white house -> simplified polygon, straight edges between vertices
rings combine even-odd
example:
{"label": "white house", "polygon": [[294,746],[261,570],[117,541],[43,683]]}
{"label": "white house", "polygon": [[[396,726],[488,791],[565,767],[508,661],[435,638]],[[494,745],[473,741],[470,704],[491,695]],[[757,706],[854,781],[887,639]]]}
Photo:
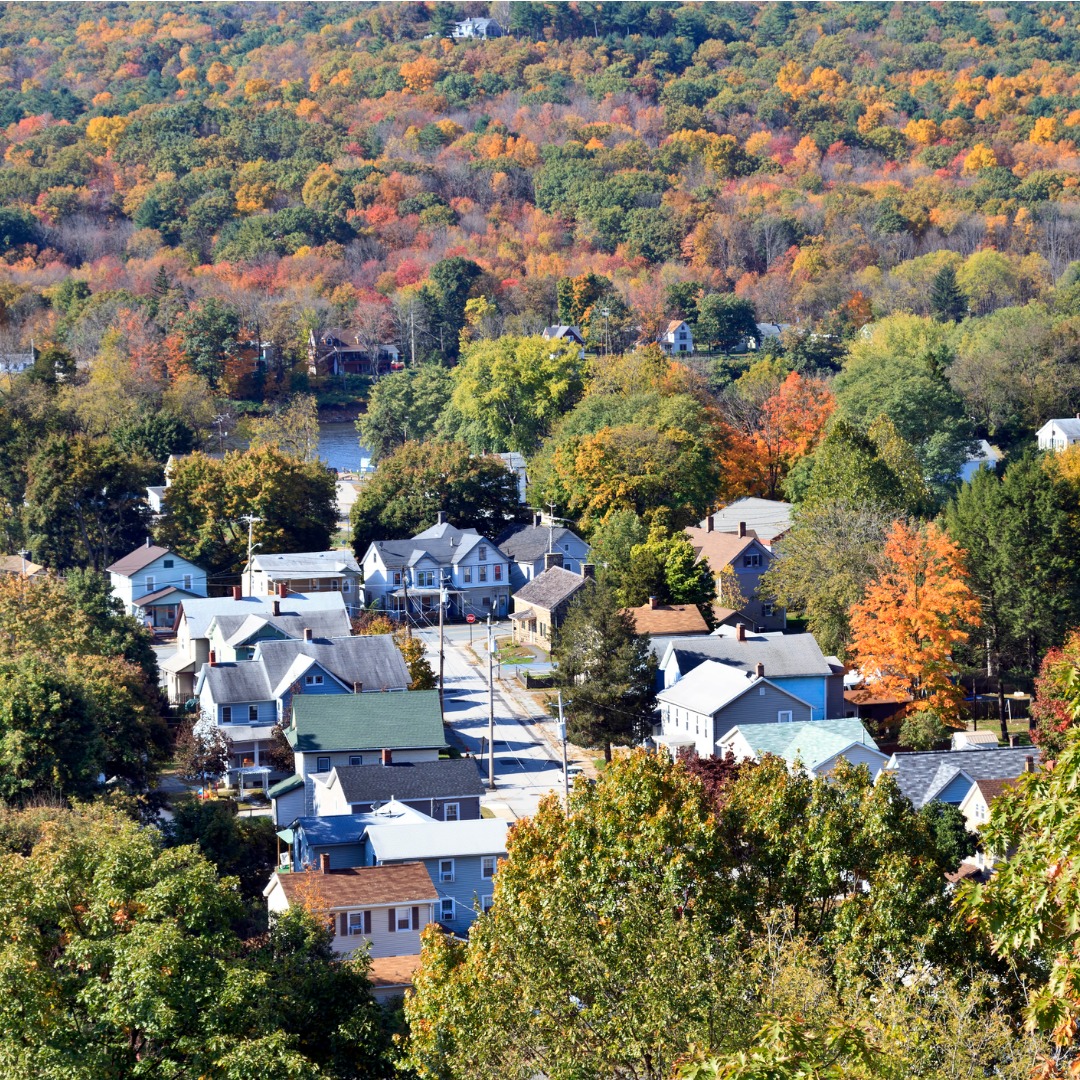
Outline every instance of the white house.
{"label": "white house", "polygon": [[1075,418],[1052,419],[1045,424],[1036,432],[1039,449],[1059,452],[1080,441],[1080,414]]}
{"label": "white house", "polygon": [[207,574],[201,568],[164,547],[151,544],[149,538],[145,544],[107,567],[113,594],[120,600],[126,613],[136,616],[156,628],[174,628],[181,601],[207,596]]}
{"label": "white house", "polygon": [[718,752],[722,755],[730,752],[738,760],[759,760],[766,753],[783,758],[791,769],[800,768],[814,777],[828,777],[842,758],[854,765],[866,765],[875,779],[889,760],[859,721],[851,718],[776,725],[752,724],[730,730],[718,741]]}
{"label": "white house", "polygon": [[312,593],[323,591],[340,592],[350,615],[356,615],[364,604],[360,567],[351,551],[342,548],[328,551],[284,554],[270,553],[256,553],[244,568],[242,580],[250,594],[257,597],[276,594],[284,598],[289,592]]}
{"label": "white house", "polygon": [[484,39],[495,38],[503,36],[503,30],[500,24],[489,18],[477,18],[473,17],[457,22],[452,29],[452,37],[459,40],[470,39]]}
{"label": "white house", "polygon": [[659,336],[657,342],[665,354],[672,355],[688,355],[693,353],[694,347],[692,333],[689,326],[685,321],[673,320]]}
{"label": "white house", "polygon": [[585,341],[582,333],[577,326],[561,324],[546,327],[541,334],[545,340],[556,342],[571,342],[579,346],[579,357],[584,360],[585,354]]}

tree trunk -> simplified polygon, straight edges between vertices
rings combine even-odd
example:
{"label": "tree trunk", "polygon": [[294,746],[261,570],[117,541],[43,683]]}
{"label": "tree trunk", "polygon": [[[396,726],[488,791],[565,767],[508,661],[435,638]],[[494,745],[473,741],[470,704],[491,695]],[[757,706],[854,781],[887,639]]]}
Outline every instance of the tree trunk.
{"label": "tree trunk", "polygon": [[605,764],[610,764],[612,760],[612,745],[610,741],[606,741],[604,747]]}

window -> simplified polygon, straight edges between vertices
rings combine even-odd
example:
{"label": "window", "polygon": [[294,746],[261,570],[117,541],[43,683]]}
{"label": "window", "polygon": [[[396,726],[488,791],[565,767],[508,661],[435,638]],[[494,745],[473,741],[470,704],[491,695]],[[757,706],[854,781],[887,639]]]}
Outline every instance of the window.
{"label": "window", "polygon": [[763,617],[771,617],[774,613],[774,605],[771,603],[763,603],[762,610]]}
{"label": "window", "polygon": [[453,898],[449,897],[443,897],[440,903],[440,921],[452,921],[454,917],[454,909],[455,903]]}
{"label": "window", "polygon": [[793,712],[789,710],[778,711],[778,722],[783,723],[790,723],[793,719]]}
{"label": "window", "polygon": [[490,911],[493,905],[493,895],[488,895],[483,897],[482,896],[481,904],[482,912],[486,913],[486,912]]}
{"label": "window", "polygon": [[359,755],[352,755],[349,759],[349,766],[358,766],[362,765],[362,757]]}
{"label": "window", "polygon": [[479,569],[479,575],[478,580],[481,582],[487,582],[487,567],[482,565]]}
{"label": "window", "polygon": [[144,582],[145,588],[148,593],[155,591],[155,578],[151,575],[147,575]]}
{"label": "window", "polygon": [[316,771],[322,773],[331,771],[331,760],[329,756],[321,756],[317,758],[317,766]]}
{"label": "window", "polygon": [[463,582],[468,584],[472,582],[472,568],[467,566],[463,568]]}
{"label": "window", "polygon": [[410,908],[388,908],[388,932],[397,932],[419,929],[419,907]]}
{"label": "window", "polygon": [[401,585],[402,581],[402,575],[400,571],[394,571],[393,576],[393,585]]}
{"label": "window", "polygon": [[347,579],[343,579],[341,585],[341,591],[347,594],[350,590],[350,581]]}
{"label": "window", "polygon": [[189,591],[192,589],[193,579],[191,574],[185,574],[183,577],[183,585],[184,589]]}
{"label": "window", "polygon": [[486,547],[481,546],[479,550],[478,557],[480,561],[486,561],[487,557],[487,551]]}
{"label": "window", "polygon": [[743,557],[743,564],[744,568],[755,568],[760,566],[760,553],[755,552],[746,554]]}
{"label": "window", "polygon": [[305,685],[311,686],[316,685],[323,685],[324,680],[322,674],[316,674],[314,675],[309,675],[305,676]]}
{"label": "window", "polygon": [[459,803],[455,802],[444,804],[443,812],[444,814],[444,821],[456,821],[460,820],[460,812]]}
{"label": "window", "polygon": [[502,581],[502,572],[503,568],[501,564],[495,564],[493,568],[493,576],[495,581]]}
{"label": "window", "polygon": [[332,579],[330,582],[330,589],[333,591],[341,591],[341,581],[338,579]]}
{"label": "window", "polygon": [[255,724],[258,723],[259,717],[259,710],[257,705],[249,705],[248,718],[249,723]]}
{"label": "window", "polygon": [[170,559],[164,559],[163,562],[163,567],[167,569],[172,569],[174,566],[174,560]]}
{"label": "window", "polygon": [[490,597],[485,595],[481,599],[482,606],[486,608],[490,606],[491,600],[490,602]]}
{"label": "window", "polygon": [[440,882],[453,882],[455,879],[454,859],[443,859],[439,861],[439,878]]}
{"label": "window", "polygon": [[371,911],[362,911],[360,912],[350,912],[347,917],[347,935],[370,935],[371,931]]}
{"label": "window", "polygon": [[481,860],[481,876],[485,879],[492,879],[495,875],[497,860],[497,856],[483,856]]}
{"label": "window", "polygon": [[231,706],[223,706],[221,710],[221,722],[226,724],[232,722],[232,710]]}

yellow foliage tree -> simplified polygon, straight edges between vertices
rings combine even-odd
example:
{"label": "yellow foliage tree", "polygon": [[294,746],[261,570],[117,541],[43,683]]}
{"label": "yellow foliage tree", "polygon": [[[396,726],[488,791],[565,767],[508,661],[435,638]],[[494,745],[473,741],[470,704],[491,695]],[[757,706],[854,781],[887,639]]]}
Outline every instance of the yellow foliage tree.
{"label": "yellow foliage tree", "polygon": [[964,159],[963,170],[966,174],[971,174],[987,168],[997,167],[997,159],[993,149],[981,143],[977,143]]}
{"label": "yellow foliage tree", "polygon": [[1058,124],[1056,118],[1049,116],[1045,116],[1037,118],[1029,137],[1029,142],[1036,145],[1051,145],[1056,143],[1058,136]]}
{"label": "yellow foliage tree", "polygon": [[103,146],[108,150],[115,149],[130,120],[125,117],[94,117],[88,123],[86,133],[88,139]]}
{"label": "yellow foliage tree", "polygon": [[931,119],[923,119],[921,120],[912,120],[904,127],[904,133],[910,142],[920,146],[927,146],[936,142],[940,135],[938,125]]}
{"label": "yellow foliage tree", "polygon": [[400,75],[405,81],[407,89],[413,93],[422,93],[430,91],[438,77],[440,70],[438,62],[432,58],[420,56],[415,60],[402,64],[399,70]]}

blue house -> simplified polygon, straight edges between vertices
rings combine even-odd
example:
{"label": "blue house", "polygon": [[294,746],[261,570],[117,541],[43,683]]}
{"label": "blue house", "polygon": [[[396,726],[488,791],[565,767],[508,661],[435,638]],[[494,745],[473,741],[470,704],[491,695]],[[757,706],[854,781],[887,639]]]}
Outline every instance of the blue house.
{"label": "blue house", "polygon": [[432,820],[422,813],[391,799],[372,812],[321,817],[298,817],[285,829],[279,831],[278,836],[289,846],[293,872],[320,868],[322,854],[329,855],[329,868],[335,870],[365,865],[364,835],[369,826],[393,827],[405,824],[422,824]]}
{"label": "blue house", "polygon": [[546,525],[541,523],[541,515],[536,513],[531,524],[515,525],[504,530],[495,540],[496,547],[510,560],[510,580],[511,592],[515,592],[545,571],[545,555],[558,552],[562,559],[556,564],[571,572],[581,575],[583,565],[588,564],[590,548],[588,544],[569,529],[550,522]]}
{"label": "blue house", "polygon": [[499,859],[506,856],[507,822],[494,819],[455,822],[437,821],[419,824],[371,825],[364,831],[365,866],[382,866],[413,862],[422,862],[430,874],[439,896],[436,912],[438,922],[455,934],[466,934],[479,910],[486,911],[492,903],[493,887]]}
{"label": "blue house", "polygon": [[176,621],[180,604],[184,601],[207,596],[207,572],[167,548],[151,544],[148,538],[147,543],[107,567],[113,594],[122,603],[125,613],[133,615],[153,628],[172,629]]}

